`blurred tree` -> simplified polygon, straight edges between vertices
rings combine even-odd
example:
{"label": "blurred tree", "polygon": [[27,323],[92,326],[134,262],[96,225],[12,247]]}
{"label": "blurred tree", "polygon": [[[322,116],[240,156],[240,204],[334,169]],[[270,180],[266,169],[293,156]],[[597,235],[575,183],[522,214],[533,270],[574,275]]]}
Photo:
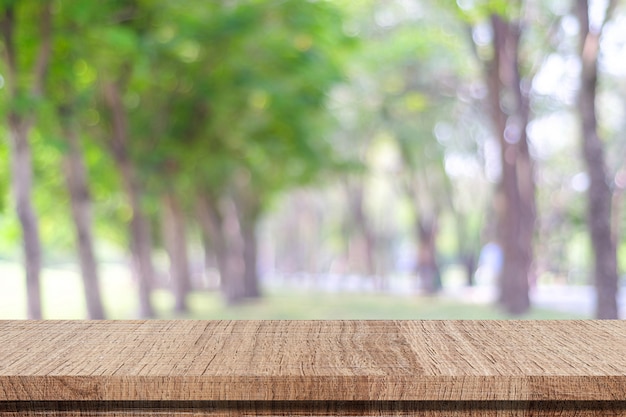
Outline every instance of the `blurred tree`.
{"label": "blurred tree", "polygon": [[142,170],[148,193],[164,196],[163,201],[179,201],[183,207],[196,207],[206,243],[210,241],[216,253],[226,301],[233,303],[260,295],[257,271],[257,223],[276,195],[288,187],[313,181],[321,171],[336,165],[330,144],[322,137],[329,122],[325,106],[327,90],[341,77],[340,58],[348,39],[342,32],[340,14],[326,2],[276,1],[267,0],[204,4],[167,2],[153,16],[153,28],[141,42],[150,45],[149,64],[140,94],[142,105],[129,112],[129,128],[136,141],[134,155]]}
{"label": "blurred tree", "polygon": [[326,129],[330,126],[326,107],[327,95],[331,87],[341,80],[343,56],[351,41],[343,32],[341,15],[330,3],[316,2],[287,1],[279,4],[271,2],[263,8],[260,31],[267,34],[259,44],[258,38],[249,38],[243,46],[243,56],[253,56],[258,63],[242,87],[254,91],[247,98],[247,123],[242,123],[240,135],[255,140],[248,140],[243,168],[235,177],[231,185],[243,240],[246,297],[258,295],[256,262],[258,244],[256,228],[261,216],[278,193],[293,186],[310,183],[318,178],[320,173],[336,170],[339,165],[335,154],[325,135]]}
{"label": "blurred tree", "polygon": [[[59,0],[1,3],[2,53],[0,88],[7,89],[0,102],[11,142],[13,189],[25,242],[32,315],[37,317],[35,278],[41,264],[37,225],[30,196],[33,183],[44,245],[54,257],[71,241],[67,213],[72,215],[90,318],[102,317],[91,217],[92,203],[97,237],[131,248],[132,264],[139,283],[141,316],[151,316],[150,291],[162,282],[152,261],[152,249],[164,248],[169,260],[169,281],[177,312],[187,311],[195,233],[202,234],[207,259],[215,257],[226,302],[233,303],[260,296],[258,224],[287,190],[327,184],[323,192],[293,198],[292,211],[271,222],[282,235],[268,257],[295,255],[290,271],[328,267],[334,272],[383,276],[393,255],[405,266],[415,259],[422,288],[434,292],[448,262],[463,259],[471,283],[482,222],[496,216],[505,260],[500,283],[502,305],[513,314],[527,310],[537,187],[543,214],[537,240],[542,270],[559,276],[587,268],[584,244],[582,198],[585,175],[572,159],[571,146],[546,159],[544,149],[559,142],[543,129],[547,119],[557,113],[566,114],[568,126],[577,124],[563,91],[542,90],[534,73],[555,74],[550,62],[584,59],[579,103],[590,182],[589,221],[594,250],[598,250],[596,277],[601,317],[617,315],[610,300],[616,289],[616,275],[604,275],[618,240],[620,193],[613,193],[612,249],[605,235],[611,186],[600,181],[622,165],[623,146],[608,135],[619,130],[615,121],[605,130],[604,96],[596,93],[600,35],[605,32],[576,2],[582,33],[572,30],[571,11],[559,2],[480,0],[441,4],[434,1],[374,0],[353,1],[241,0],[218,2],[118,0],[101,3]],[[4,247],[19,234],[15,216],[2,216]],[[484,208],[491,194],[487,182],[499,182],[491,215]],[[615,176],[616,192],[626,185],[622,171]],[[333,259],[343,249],[348,269]],[[357,36],[368,48],[350,50]],[[568,44],[580,35],[580,50]],[[8,178],[8,167],[0,166],[0,177]],[[7,159],[8,147],[1,146],[0,154]],[[573,98],[578,84],[567,87]],[[619,77],[606,77],[613,87]],[[558,137],[576,137],[567,130]],[[544,41],[555,33],[554,45]],[[581,75],[569,69],[576,82]]]}
{"label": "blurred tree", "polygon": [[186,231],[186,220],[184,211],[178,199],[172,191],[164,195],[163,200],[162,214],[163,242],[167,252],[170,263],[170,277],[173,287],[175,302],[175,311],[179,313],[184,313],[188,311],[186,296],[191,290],[191,275],[189,265],[189,260],[188,239]]}
{"label": "blurred tree", "polygon": [[129,144],[130,139],[127,128],[128,122],[124,105],[121,97],[120,86],[117,81],[107,81],[103,88],[103,96],[111,116],[112,131],[111,142],[111,151],[120,171],[123,182],[132,210],[131,226],[130,230],[134,272],[139,285],[140,317],[152,317],[154,314],[150,299],[151,288],[156,281],[154,266],[151,258],[152,244],[150,225],[142,204],[142,188],[136,166],[133,163],[130,155]]}
{"label": "blurred tree", "polygon": [[[55,30],[50,73],[47,86],[49,100],[57,107],[55,115],[61,130],[59,135],[64,142],[63,172],[70,197],[71,215],[75,230],[75,242],[83,281],[88,317],[92,319],[104,319],[105,315],[102,303],[92,224],[92,200],[88,182],[88,174],[83,152],[78,108],[88,102],[88,98],[93,94],[94,83],[75,76],[74,68],[85,64],[81,57],[87,46],[84,41],[76,38],[76,33],[84,32],[87,26],[94,23],[95,5],[91,4],[78,5],[61,2],[56,13],[58,23]],[[52,131],[54,127],[49,124],[43,128]]]}
{"label": "blurred tree", "polygon": [[18,2],[12,1],[0,3],[0,30],[2,38],[2,50],[4,57],[3,71],[6,75],[6,88],[8,92],[8,110],[6,116],[9,133],[12,189],[22,230],[28,301],[28,317],[32,319],[42,318],[40,289],[41,247],[38,223],[32,201],[32,156],[29,135],[36,120],[37,107],[44,94],[45,77],[48,69],[52,45],[52,1],[47,0],[39,2]]}
{"label": "blurred tree", "polygon": [[[346,159],[351,161],[350,169],[343,173],[340,190],[343,203],[339,210],[342,214],[341,225],[341,257],[339,271],[352,273],[374,279],[376,287],[380,287],[385,272],[377,260],[381,248],[378,232],[375,227],[375,214],[371,206],[372,186],[371,182],[373,173],[368,162],[368,154],[381,127],[378,92],[375,86],[375,69],[367,59],[368,53],[375,54],[379,47],[373,45],[372,49],[357,48],[349,64],[349,78],[333,93],[333,111],[339,123],[334,134],[334,146]],[[348,31],[358,34],[362,41],[368,41],[376,36],[377,27],[371,14],[376,8],[377,1],[368,1],[357,2],[338,2],[349,19],[345,24]]]}
{"label": "blurred tree", "polygon": [[72,218],[75,226],[76,240],[75,244],[77,249],[84,289],[88,318],[96,320],[104,319],[105,315],[102,303],[92,227],[92,203],[88,185],[87,172],[81,150],[79,138],[79,131],[71,105],[59,106],[59,118],[63,127],[63,135],[67,143],[68,148],[64,156],[63,169],[68,190],[70,195]]}
{"label": "blurred tree", "polygon": [[578,98],[578,106],[582,128],[582,149],[589,179],[587,217],[594,258],[594,280],[597,294],[596,309],[596,317],[600,319],[618,319],[617,297],[618,285],[616,243],[613,239],[611,220],[612,193],[605,156],[604,145],[599,135],[596,105],[596,97],[598,78],[598,63],[600,51],[600,41],[604,27],[610,19],[617,4],[615,0],[609,1],[601,23],[591,22],[589,0],[576,0],[576,13],[579,24],[579,52],[582,65],[580,90]]}
{"label": "blurred tree", "polygon": [[[434,293],[441,285],[437,240],[440,218],[452,210],[456,191],[452,185],[444,160],[453,155],[472,155],[468,159],[475,158],[477,144],[472,136],[455,127],[472,108],[456,98],[475,77],[476,69],[466,63],[471,51],[463,46],[464,32],[446,8],[430,2],[414,3],[398,1],[372,1],[345,5],[354,17],[353,30],[358,30],[369,46],[356,59],[349,88],[342,96],[352,97],[349,110],[344,110],[344,128],[351,133],[343,135],[350,139],[348,152],[358,152],[357,157],[367,163],[364,156],[387,136],[394,142],[397,158],[389,172],[399,191],[410,203],[413,215],[412,238],[416,247],[416,271],[423,289]],[[463,207],[455,206],[459,231],[476,226],[461,219],[469,212],[478,210],[476,205],[470,204]],[[459,251],[468,256],[477,240],[463,239],[464,233],[459,233]],[[353,210],[350,215],[351,219],[368,218]],[[376,237],[376,232],[366,232],[370,225],[362,235]],[[371,173],[364,169],[361,177],[366,179]],[[439,130],[446,130],[449,135],[438,134]]]}
{"label": "blurred tree", "polygon": [[373,223],[369,217],[367,210],[366,189],[366,178],[364,174],[347,176],[345,183],[345,191],[347,202],[347,229],[346,231],[352,238],[348,248],[350,267],[351,271],[371,277],[376,277],[378,271],[376,263],[377,238],[376,233],[373,228]]}
{"label": "blurred tree", "polygon": [[132,213],[130,224],[130,239],[133,268],[139,288],[139,313],[141,317],[153,317],[154,313],[150,298],[151,290],[157,281],[152,256],[152,244],[151,227],[145,206],[144,189],[139,161],[135,158],[138,138],[132,135],[132,121],[129,117],[129,110],[132,104],[126,97],[137,94],[134,75],[146,64],[148,46],[143,41],[147,35],[151,22],[152,7],[140,1],[106,3],[107,7],[100,10],[102,24],[93,27],[90,34],[93,54],[90,58],[98,73],[101,102],[110,129],[106,134],[106,144],[116,163]]}
{"label": "blurred tree", "polygon": [[519,59],[520,42],[522,31],[521,23],[510,21],[504,15],[492,14],[491,19],[493,38],[494,55],[489,65],[487,76],[493,121],[500,140],[502,171],[498,204],[500,220],[499,232],[503,249],[504,260],[500,276],[500,302],[511,314],[520,314],[526,312],[530,306],[529,293],[529,282],[532,273],[534,228],[536,215],[535,204],[534,162],[530,154],[526,130],[529,120],[529,104],[527,93],[523,90]]}
{"label": "blurred tree", "polygon": [[[237,161],[228,147],[231,129],[236,128],[240,121],[234,112],[233,99],[228,94],[234,94],[241,68],[228,66],[231,60],[244,58],[239,54],[239,44],[250,36],[256,24],[255,15],[243,6],[233,7],[218,3],[199,4],[163,3],[163,7],[155,16],[155,28],[150,34],[151,49],[149,70],[144,76],[147,87],[142,90],[142,105],[132,112],[132,133],[137,139],[135,156],[142,167],[148,193],[160,196],[164,245],[170,261],[170,273],[176,301],[176,310],[185,310],[185,297],[190,288],[185,229],[184,207],[195,206],[206,244],[210,242],[217,256],[217,263],[222,279],[222,288],[229,302],[241,298],[243,272],[233,266],[242,262],[241,243],[238,221],[232,205],[219,202],[228,198],[229,186]],[[223,217],[229,218],[228,230],[224,230]],[[226,124],[215,128],[217,122]],[[232,208],[227,214],[224,207]]]}
{"label": "blurred tree", "polygon": [[[503,251],[503,263],[499,276],[500,302],[510,314],[522,314],[530,308],[529,281],[533,272],[533,240],[536,216],[534,160],[531,156],[527,134],[530,112],[528,92],[533,75],[523,73],[523,68],[528,66],[523,60],[521,41],[524,27],[521,15],[524,9],[524,1],[511,2],[496,0],[480,1],[471,7],[465,5],[459,9],[466,20],[475,26],[479,21],[483,26],[473,28],[473,40],[476,44],[478,58],[483,61],[485,82],[488,89],[488,105],[494,131],[500,146],[501,175],[496,195],[495,206],[498,222],[498,239]],[[476,34],[477,30],[489,31],[490,50],[486,53],[478,49],[484,48],[484,40]],[[488,27],[483,19],[488,19]]]}

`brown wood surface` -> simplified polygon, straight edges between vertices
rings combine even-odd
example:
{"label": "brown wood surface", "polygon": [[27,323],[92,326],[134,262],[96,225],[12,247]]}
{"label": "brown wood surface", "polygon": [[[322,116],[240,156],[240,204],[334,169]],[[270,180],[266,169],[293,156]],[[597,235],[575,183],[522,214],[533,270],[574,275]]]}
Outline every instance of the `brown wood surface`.
{"label": "brown wood surface", "polygon": [[[112,321],[1,321],[0,326],[0,401],[4,401],[0,415],[11,415],[10,401],[95,401],[112,406],[117,401],[194,401],[313,401],[364,401],[488,401],[496,405],[510,400],[529,408],[529,401],[580,401],[626,401],[626,322],[615,321]],[[497,409],[490,409],[486,416],[499,415]],[[621,405],[621,415],[626,415],[622,403],[602,403]],[[445,414],[463,416],[476,414]]]}

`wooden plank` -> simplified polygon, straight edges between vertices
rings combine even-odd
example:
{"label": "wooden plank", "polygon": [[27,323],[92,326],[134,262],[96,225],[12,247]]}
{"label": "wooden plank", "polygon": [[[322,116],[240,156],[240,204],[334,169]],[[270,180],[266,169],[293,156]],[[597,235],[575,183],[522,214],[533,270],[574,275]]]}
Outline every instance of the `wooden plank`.
{"label": "wooden plank", "polygon": [[626,322],[611,321],[68,321],[2,321],[0,325],[0,401],[352,401],[618,401],[626,399]]}

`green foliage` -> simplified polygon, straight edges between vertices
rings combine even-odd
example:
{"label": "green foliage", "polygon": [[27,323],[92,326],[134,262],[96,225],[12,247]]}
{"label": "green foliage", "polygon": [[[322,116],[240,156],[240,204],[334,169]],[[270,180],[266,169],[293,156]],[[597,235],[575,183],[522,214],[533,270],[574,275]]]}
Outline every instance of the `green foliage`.
{"label": "green foliage", "polygon": [[516,0],[512,1],[508,0],[458,0],[456,4],[458,16],[463,20],[471,24],[475,24],[486,19],[492,15],[498,15],[509,20],[518,19],[522,10],[522,0]]}
{"label": "green foliage", "polygon": [[196,190],[209,188],[218,193],[230,187],[238,172],[245,172],[261,203],[284,188],[313,180],[319,172],[336,166],[330,143],[322,136],[330,121],[325,108],[328,90],[340,80],[343,51],[350,47],[351,40],[342,33],[340,14],[327,2],[275,1],[245,1],[230,5],[209,3],[200,7],[192,3],[171,2],[154,14],[154,29],[139,42],[150,47],[145,66],[134,64],[126,98],[136,94],[139,105],[129,107],[134,157],[143,168],[144,178],[150,189],[157,194],[172,186],[183,195],[192,196]]}
{"label": "green foliage", "polygon": [[[118,0],[101,3],[75,0],[53,0],[53,22],[52,53],[43,98],[31,96],[32,68],[40,47],[39,24],[43,2],[2,2],[1,8],[14,6],[18,21],[15,43],[18,57],[16,95],[9,101],[0,97],[0,108],[25,114],[35,109],[39,118],[32,138],[36,184],[35,196],[45,244],[59,249],[72,243],[69,203],[61,170],[62,158],[69,148],[65,136],[68,127],[77,131],[88,171],[98,234],[108,240],[124,244],[130,210],[124,198],[120,179],[110,154],[112,118],[102,99],[102,84],[114,81],[121,87],[128,124],[128,153],[140,176],[147,212],[157,212],[162,192],[173,188],[190,205],[197,190],[209,190],[214,196],[243,187],[237,192],[251,195],[252,215],[257,216],[281,190],[318,179],[323,172],[332,172],[341,165],[326,132],[333,122],[325,107],[330,89],[343,79],[343,65],[355,40],[344,34],[342,13],[330,2],[290,0],[247,0],[224,2]],[[8,192],[8,165],[0,167],[2,209]],[[3,227],[3,237],[8,239],[15,227]],[[1,147],[0,154],[7,161],[6,148]],[[0,74],[7,70],[0,62]]]}

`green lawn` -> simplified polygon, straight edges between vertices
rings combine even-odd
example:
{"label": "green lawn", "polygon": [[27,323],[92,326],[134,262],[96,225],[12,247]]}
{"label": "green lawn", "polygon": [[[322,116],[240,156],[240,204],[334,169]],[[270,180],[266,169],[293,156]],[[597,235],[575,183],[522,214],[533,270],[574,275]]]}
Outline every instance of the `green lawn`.
{"label": "green lawn", "polygon": [[[249,319],[504,319],[511,318],[491,306],[465,303],[430,297],[402,297],[379,294],[338,294],[290,292],[271,292],[263,300],[236,307],[226,307],[215,295],[194,294],[190,301],[193,311],[192,318]],[[518,318],[529,319],[556,319],[579,318],[566,313],[535,309],[529,314]]]}
{"label": "green lawn", "polygon": [[[192,313],[186,316],[176,316],[171,313],[173,301],[168,292],[160,290],[154,292],[153,299],[159,318],[224,319],[503,319],[510,318],[491,306],[465,303],[432,297],[412,296],[394,296],[382,294],[333,294],[314,292],[275,290],[265,292],[265,298],[234,307],[227,307],[216,292],[199,292],[191,294],[189,301]],[[42,282],[44,317],[48,319],[85,319],[85,307],[79,275],[72,269],[48,268],[43,271]],[[104,300],[109,319],[136,319],[135,291],[126,268],[113,264],[106,264],[101,268]],[[0,319],[25,319],[25,292],[23,274],[19,265],[0,262]],[[584,317],[554,311],[535,309],[521,319],[567,319]]]}

